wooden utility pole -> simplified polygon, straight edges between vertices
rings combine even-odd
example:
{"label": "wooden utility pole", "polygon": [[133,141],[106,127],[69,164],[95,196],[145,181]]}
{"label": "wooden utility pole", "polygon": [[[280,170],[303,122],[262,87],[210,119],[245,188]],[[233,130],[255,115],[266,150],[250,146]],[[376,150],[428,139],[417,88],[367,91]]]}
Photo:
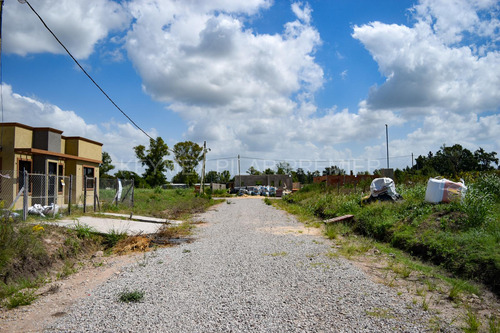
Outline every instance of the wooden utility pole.
{"label": "wooden utility pole", "polygon": [[388,126],[389,125],[385,124],[386,130],[386,143],[387,159],[387,169],[389,169],[389,154],[388,137]]}
{"label": "wooden utility pole", "polygon": [[207,151],[206,146],[206,141],[204,141],[203,150],[203,159],[202,170],[201,179],[200,190],[200,194],[203,193],[204,193],[204,182],[205,172],[206,154]]}
{"label": "wooden utility pole", "polygon": [[3,7],[4,1],[2,0],[0,0],[0,56],[1,54],[1,39],[2,23],[2,19]]}
{"label": "wooden utility pole", "polygon": [[238,168],[239,182],[239,186],[241,189],[241,179],[240,164],[240,156],[238,153]]}

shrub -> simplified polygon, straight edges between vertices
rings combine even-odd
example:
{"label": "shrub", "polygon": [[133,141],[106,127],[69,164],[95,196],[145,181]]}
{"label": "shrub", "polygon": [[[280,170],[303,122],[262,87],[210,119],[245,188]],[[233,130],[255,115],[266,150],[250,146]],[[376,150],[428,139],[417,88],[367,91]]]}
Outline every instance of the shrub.
{"label": "shrub", "polygon": [[491,209],[493,205],[493,196],[489,193],[482,191],[477,186],[471,185],[468,189],[465,196],[458,206],[459,210],[466,214],[466,218],[461,221],[465,228],[474,228],[483,226],[487,220]]}
{"label": "shrub", "polygon": [[490,194],[496,202],[500,202],[500,177],[495,174],[487,174],[480,176],[476,182],[473,187],[482,192]]}
{"label": "shrub", "polygon": [[8,298],[7,303],[6,301],[5,305],[8,309],[12,309],[17,307],[19,306],[30,305],[37,298],[34,293],[33,291],[18,291]]}
{"label": "shrub", "polygon": [[145,293],[142,291],[125,291],[119,294],[119,300],[126,303],[135,302],[140,302],[143,298]]}

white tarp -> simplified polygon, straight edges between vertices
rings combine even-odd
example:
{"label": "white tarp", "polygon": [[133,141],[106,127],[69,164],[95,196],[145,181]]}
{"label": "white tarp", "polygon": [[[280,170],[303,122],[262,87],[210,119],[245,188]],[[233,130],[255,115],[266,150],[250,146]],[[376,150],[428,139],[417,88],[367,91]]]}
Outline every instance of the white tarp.
{"label": "white tarp", "polygon": [[29,214],[38,215],[45,217],[45,215],[54,215],[58,213],[59,207],[60,206],[52,204],[47,206],[43,206],[39,204],[35,204],[27,209]]}
{"label": "white tarp", "polygon": [[379,196],[380,195],[386,194],[390,196],[393,200],[396,200],[400,198],[400,196],[396,191],[395,185],[394,181],[390,178],[385,177],[383,178],[377,178],[373,180],[370,186],[370,188],[371,196],[375,198]]}
{"label": "white tarp", "polygon": [[427,185],[425,199],[428,202],[434,203],[445,202],[449,202],[460,199],[464,196],[467,189],[463,181],[459,182],[453,182],[449,180],[442,178],[430,178]]}

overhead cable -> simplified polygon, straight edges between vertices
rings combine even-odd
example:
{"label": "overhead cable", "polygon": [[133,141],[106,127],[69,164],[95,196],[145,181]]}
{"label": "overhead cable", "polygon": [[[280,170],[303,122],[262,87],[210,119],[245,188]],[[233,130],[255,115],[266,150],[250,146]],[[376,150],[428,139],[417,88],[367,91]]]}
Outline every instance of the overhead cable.
{"label": "overhead cable", "polygon": [[96,82],[87,72],[80,64],[72,54],[58,38],[55,34],[48,26],[41,17],[31,5],[27,0],[17,0],[21,3],[26,3],[39,19],[45,27],[52,35],[56,40],[64,49],[77,65],[83,72],[92,82],[104,95],[131,123],[138,129],[148,137],[155,140],[148,134],[128,116],[109,96]]}

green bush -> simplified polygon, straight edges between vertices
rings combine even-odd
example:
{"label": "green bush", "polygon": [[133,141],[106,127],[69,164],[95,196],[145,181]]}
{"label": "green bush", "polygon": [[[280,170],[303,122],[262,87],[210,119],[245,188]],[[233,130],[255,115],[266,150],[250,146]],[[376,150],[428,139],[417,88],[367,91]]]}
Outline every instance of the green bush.
{"label": "green bush", "polygon": [[140,302],[143,298],[145,293],[142,291],[125,291],[119,294],[119,300],[126,303],[135,302]]}
{"label": "green bush", "polygon": [[466,218],[461,221],[466,228],[475,228],[483,226],[486,223],[493,205],[493,197],[490,193],[482,191],[477,187],[475,185],[471,185],[468,189],[465,196],[458,206],[461,211],[466,214]]}
{"label": "green bush", "polygon": [[495,174],[486,174],[479,177],[473,186],[479,191],[486,193],[491,195],[493,200],[500,203],[500,177]]}

